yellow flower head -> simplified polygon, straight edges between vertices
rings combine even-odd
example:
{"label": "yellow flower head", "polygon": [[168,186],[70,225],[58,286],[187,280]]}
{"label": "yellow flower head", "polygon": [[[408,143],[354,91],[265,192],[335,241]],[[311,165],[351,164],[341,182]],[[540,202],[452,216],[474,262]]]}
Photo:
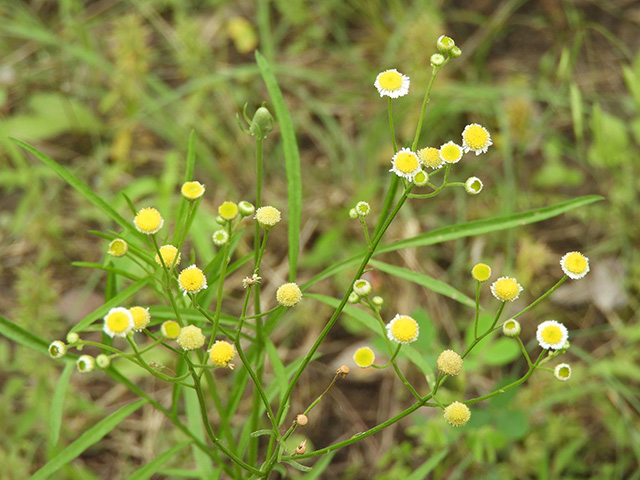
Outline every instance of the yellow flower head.
{"label": "yellow flower head", "polygon": [[459,354],[452,350],[444,350],[439,356],[437,360],[438,369],[443,373],[447,375],[455,376],[459,374],[462,368],[463,360]]}
{"label": "yellow flower head", "polygon": [[146,327],[150,322],[150,316],[149,309],[139,306],[135,306],[129,309],[134,321],[134,330],[139,331]]}
{"label": "yellow flower head", "polygon": [[444,162],[453,164],[458,162],[462,158],[463,152],[463,148],[451,141],[449,141],[441,146],[439,150],[439,154],[441,158]]}
{"label": "yellow flower head", "polygon": [[456,427],[464,426],[470,418],[471,413],[467,405],[463,403],[456,401],[447,406],[444,410],[444,417],[447,422],[448,423],[453,426]]}
{"label": "yellow flower head", "polygon": [[124,239],[118,238],[110,242],[109,247],[108,254],[114,257],[121,257],[126,254],[128,250],[128,244]]}
{"label": "yellow flower head", "polygon": [[179,324],[173,320],[166,320],[161,326],[161,334],[165,337],[169,339],[174,339],[178,338],[181,329]]}
{"label": "yellow flower head", "polygon": [[296,283],[287,283],[280,286],[277,290],[276,294],[276,298],[279,304],[283,306],[290,307],[294,306],[300,301],[302,297],[302,293],[299,287]]}
{"label": "yellow flower head", "polygon": [[136,215],[134,219],[134,225],[138,231],[144,234],[155,234],[161,229],[164,223],[164,220],[158,210],[152,207],[147,207],[140,210]]}
{"label": "yellow flower head", "polygon": [[52,342],[49,346],[48,351],[50,356],[55,359],[63,357],[67,351],[67,347],[64,342],[57,340]]}
{"label": "yellow flower head", "polygon": [[478,155],[481,153],[486,153],[488,147],[492,145],[490,134],[487,129],[480,125],[475,123],[466,126],[462,133],[463,147],[464,152],[474,151]]}
{"label": "yellow flower head", "polygon": [[281,212],[274,207],[270,206],[265,206],[257,209],[254,217],[263,228],[271,228],[275,226],[281,219]]}
{"label": "yellow flower head", "polygon": [[225,341],[216,341],[213,345],[209,351],[209,357],[212,363],[216,367],[226,367],[233,369],[234,365],[230,363],[235,354],[235,350],[234,346],[230,343]]}
{"label": "yellow flower head", "polygon": [[472,269],[472,275],[478,282],[483,282],[489,279],[491,275],[491,267],[483,263],[477,263]]}
{"label": "yellow flower head", "polygon": [[183,184],[181,188],[181,192],[184,197],[189,200],[194,200],[200,198],[204,194],[205,190],[205,186],[196,181],[190,181]]}
{"label": "yellow flower head", "polygon": [[439,149],[432,147],[428,147],[422,149],[417,152],[419,158],[422,164],[433,169],[438,168],[443,165],[443,160],[440,155]]}
{"label": "yellow flower head", "polygon": [[400,343],[406,344],[414,342],[418,338],[419,330],[419,325],[411,316],[397,314],[386,326],[388,339]]}
{"label": "yellow flower head", "polygon": [[199,348],[203,346],[205,342],[205,337],[202,332],[200,328],[193,325],[189,325],[181,329],[177,339],[178,344],[185,350],[194,350]]}
{"label": "yellow flower head", "polygon": [[95,360],[92,356],[88,355],[81,355],[77,360],[76,364],[79,372],[84,373],[88,373],[94,370],[95,366]]}
{"label": "yellow flower head", "polygon": [[368,347],[362,347],[357,349],[353,357],[354,361],[356,365],[362,368],[366,368],[371,366],[375,360],[375,355],[373,351]]}
{"label": "yellow flower head", "polygon": [[195,265],[191,265],[180,272],[178,279],[178,283],[181,290],[187,295],[186,293],[195,294],[207,288],[207,280],[202,270]]}
{"label": "yellow flower head", "polygon": [[551,349],[555,350],[562,349],[567,341],[569,336],[567,328],[562,324],[554,320],[550,320],[541,323],[538,327],[536,333],[536,338],[540,345],[544,349]]}
{"label": "yellow flower head", "polygon": [[134,328],[134,320],[132,315],[128,309],[121,307],[117,307],[109,310],[109,311],[104,318],[104,322],[103,331],[112,338],[115,336],[123,337]]}
{"label": "yellow flower head", "polygon": [[569,380],[571,376],[571,369],[570,365],[566,363],[563,363],[556,366],[554,370],[554,376],[559,380],[564,382]]}
{"label": "yellow flower head", "polygon": [[158,254],[155,255],[155,260],[158,265],[162,266],[162,262],[164,262],[164,264],[167,268],[171,268],[179,264],[181,260],[181,256],[176,247],[170,244],[166,244],[159,248],[160,255],[162,256],[162,260]]}
{"label": "yellow flower head", "polygon": [[395,69],[391,69],[380,73],[376,78],[374,85],[378,91],[381,97],[386,96],[393,98],[397,98],[405,95],[409,92],[410,81],[409,77],[400,73]]}
{"label": "yellow flower head", "polygon": [[369,202],[361,201],[356,204],[355,208],[357,216],[361,217],[365,217],[370,214],[371,208]]}
{"label": "yellow flower head", "polygon": [[224,201],[220,206],[218,210],[219,215],[225,220],[231,220],[237,216],[238,212],[238,206],[234,202],[228,201]]}
{"label": "yellow flower head", "polygon": [[514,278],[506,277],[501,277],[492,284],[490,288],[493,295],[499,300],[503,302],[516,300],[523,289],[521,285]]}
{"label": "yellow flower head", "polygon": [[403,148],[394,155],[392,159],[392,167],[390,171],[401,177],[407,178],[411,182],[414,176],[421,171],[420,166],[420,162],[416,153],[412,152],[409,148]]}
{"label": "yellow flower head", "polygon": [[589,259],[579,252],[574,251],[566,254],[562,257],[560,264],[563,271],[570,279],[579,279],[584,277],[590,271],[589,263]]}

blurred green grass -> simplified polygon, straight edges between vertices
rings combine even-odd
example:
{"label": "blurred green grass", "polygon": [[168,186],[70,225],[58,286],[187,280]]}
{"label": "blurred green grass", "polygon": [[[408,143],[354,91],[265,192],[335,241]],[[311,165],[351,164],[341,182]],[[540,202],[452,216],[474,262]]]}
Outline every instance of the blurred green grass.
{"label": "blurred green grass", "polygon": [[[428,80],[431,49],[440,33],[452,35],[464,53],[436,82],[421,138],[434,147],[459,134],[464,125],[475,120],[490,127],[496,144],[490,154],[460,166],[460,176],[477,175],[486,183],[482,196],[469,198],[461,192],[433,204],[413,201],[388,235],[398,238],[450,224],[547,205],[586,194],[603,194],[608,200],[546,222],[495,235],[384,255],[384,261],[429,274],[469,293],[468,268],[476,260],[490,261],[496,270],[516,275],[535,297],[555,281],[558,255],[576,248],[590,256],[594,270],[578,291],[567,290],[557,302],[540,306],[528,324],[554,316],[571,327],[574,378],[565,386],[539,373],[517,393],[480,408],[466,431],[452,431],[435,416],[415,416],[399,430],[337,454],[328,473],[345,478],[394,478],[409,474],[438,452],[447,451],[433,478],[640,478],[640,394],[638,308],[640,285],[638,198],[640,183],[640,64],[637,8],[633,3],[566,0],[558,2],[444,2],[397,0],[387,2],[278,0],[258,2],[151,0],[112,2],[0,1],[0,192],[0,250],[1,313],[44,338],[62,338],[89,307],[99,305],[105,279],[94,271],[70,267],[70,261],[101,262],[106,248],[86,231],[114,227],[50,171],[7,140],[9,136],[31,143],[72,170],[121,214],[128,213],[123,191],[135,202],[153,201],[161,211],[173,209],[191,130],[196,134],[196,174],[213,194],[199,217],[213,219],[216,206],[227,198],[244,199],[253,187],[252,144],[234,122],[246,101],[252,110],[269,97],[252,55],[257,46],[272,65],[292,116],[300,148],[304,189],[301,266],[311,275],[326,264],[356,252],[361,246],[359,234],[345,214],[357,200],[368,199],[374,208],[388,179],[389,143],[385,102],[380,102],[371,83],[380,70],[396,67],[409,75],[416,90]],[[0,442],[0,459],[8,478],[24,478],[123,400],[124,392],[103,379],[72,376],[59,446],[47,444],[48,404],[62,367],[0,338],[3,438]],[[66,479],[122,478],[179,441],[168,436],[155,444],[154,413],[144,408],[143,415],[61,471]],[[458,304],[374,271],[389,307],[418,311],[433,327],[433,351],[461,343],[468,325]],[[286,205],[283,149],[279,141],[266,142],[266,199]],[[450,389],[482,390],[507,374],[516,376],[524,366],[518,361],[490,367],[482,361]],[[402,142],[410,141],[419,106],[413,97],[396,102],[397,131]],[[365,382],[344,389],[344,398],[370,422],[373,417],[356,390],[373,387]],[[297,324],[283,344],[292,345],[314,333]],[[332,295],[344,288],[348,279],[339,275],[324,291]],[[309,435],[317,445],[333,440],[332,432],[320,430]],[[285,247],[270,253],[273,266],[287,258]],[[209,242],[195,242],[197,256],[210,256]],[[331,352],[346,348],[337,330]],[[342,252],[334,250],[336,238],[346,238]],[[199,227],[203,237],[211,229],[204,221]],[[127,450],[134,437],[141,448]],[[598,264],[611,266],[596,276]],[[347,322],[346,331],[360,331]]]}

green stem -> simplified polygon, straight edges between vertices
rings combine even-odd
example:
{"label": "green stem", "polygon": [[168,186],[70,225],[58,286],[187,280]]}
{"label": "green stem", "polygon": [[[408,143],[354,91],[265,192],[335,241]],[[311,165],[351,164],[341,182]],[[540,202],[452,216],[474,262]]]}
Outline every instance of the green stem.
{"label": "green stem", "polygon": [[422,126],[427,104],[429,103],[429,98],[431,89],[434,83],[436,77],[438,73],[442,66],[438,67],[434,66],[432,70],[432,75],[429,83],[427,87],[423,101],[419,118],[413,143],[412,144],[411,150],[414,151],[417,149],[422,128]]}
{"label": "green stem", "polygon": [[481,282],[477,281],[476,284],[476,289],[475,308],[474,331],[474,339],[477,339],[478,335],[478,330],[479,312],[480,308],[479,304],[480,292],[480,288]]}
{"label": "green stem", "polygon": [[545,293],[525,308],[510,318],[515,319],[523,314],[532,308],[545,298],[548,296],[567,280],[568,277],[565,274],[558,282]]}

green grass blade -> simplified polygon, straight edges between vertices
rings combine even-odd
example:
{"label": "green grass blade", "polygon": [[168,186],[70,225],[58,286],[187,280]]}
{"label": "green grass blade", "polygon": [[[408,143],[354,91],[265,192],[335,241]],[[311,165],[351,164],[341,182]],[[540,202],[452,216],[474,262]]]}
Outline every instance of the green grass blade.
{"label": "green grass blade", "polygon": [[265,345],[266,351],[268,356],[277,382],[279,386],[280,393],[281,397],[286,391],[288,386],[288,380],[283,362],[279,356],[276,347],[267,337],[265,340]]}
{"label": "green grass blade", "polygon": [[53,450],[58,441],[61,428],[65,397],[67,390],[71,374],[75,368],[75,364],[71,362],[68,362],[61,374],[56,386],[54,394],[51,400],[51,404],[49,420],[48,443],[49,452]]}
{"label": "green grass blade", "polygon": [[110,309],[121,305],[130,297],[146,285],[149,283],[150,278],[146,277],[128,287],[103,305],[86,316],[77,324],[71,329],[71,332],[76,332],[81,331],[87,327],[97,319],[105,316]]}
{"label": "green grass blade", "polygon": [[[195,133],[192,129],[189,139],[187,157],[184,180],[185,183],[193,180],[193,176],[196,156],[195,147]],[[176,246],[180,241],[180,235],[183,230],[184,222],[186,219],[186,213],[189,201],[181,195],[181,200],[179,203],[178,211],[176,215],[177,223],[176,227],[174,231],[172,243]]]}
{"label": "green grass blade", "polygon": [[267,61],[257,50],[255,53],[256,61],[268,90],[275,109],[275,113],[280,125],[286,167],[288,190],[288,205],[289,209],[288,218],[289,264],[289,278],[291,282],[295,281],[299,251],[299,242],[301,222],[302,200],[302,191],[300,165],[300,158],[292,120],[283,98],[282,93]]}
{"label": "green grass blade", "polygon": [[129,480],[146,480],[152,477],[152,475],[158,472],[166,462],[184,447],[191,444],[191,441],[186,441],[176,445],[160,454],[153,460],[128,477]]}
{"label": "green grass blade", "polygon": [[61,468],[83,453],[88,448],[96,443],[120,424],[124,419],[146,403],[144,400],[139,400],[116,411],[87,430],[76,440],[69,445],[55,457],[46,464],[31,476],[29,480],[45,480],[49,478]]}
{"label": "green grass blade", "polygon": [[[185,407],[186,411],[188,428],[195,437],[205,442],[204,421],[202,417],[197,395],[195,391],[191,389],[185,389],[183,392],[183,397],[185,401]],[[202,479],[207,478],[207,473],[213,469],[211,458],[194,445],[193,448],[193,454]]]}
{"label": "green grass blade", "polygon": [[[377,334],[380,334],[380,326],[377,319],[367,311],[352,305],[346,305],[344,309],[344,313],[355,320],[364,327]],[[312,298],[333,308],[337,308],[340,303],[340,299],[320,294],[315,294],[307,293],[304,297]]]}
{"label": "green grass blade", "polygon": [[429,473],[431,473],[440,463],[444,459],[448,453],[448,450],[445,449],[436,454],[432,456],[419,467],[412,472],[412,474],[407,477],[406,480],[421,480],[428,477]]}
{"label": "green grass blade", "polygon": [[[491,219],[469,222],[437,229],[430,232],[407,239],[401,240],[378,248],[374,255],[398,250],[403,248],[425,246],[466,237],[494,232],[538,222],[557,216],[579,207],[605,199],[598,195],[590,195],[581,197],[549,206]],[[327,268],[302,285],[303,291],[316,283],[360,262],[364,254],[364,252],[348,258]]]}
{"label": "green grass blade", "polygon": [[475,301],[453,287],[446,283],[421,273],[411,271],[411,270],[374,260],[370,260],[369,264],[384,272],[399,278],[407,280],[450,298],[470,307],[475,308]]}
{"label": "green grass blade", "polygon": [[9,339],[43,354],[48,355],[48,349],[49,343],[43,339],[26,330],[17,324],[10,321],[1,315],[0,316],[0,334]]}
{"label": "green grass blade", "polygon": [[93,192],[90,188],[71,172],[46,155],[27,144],[17,139],[11,138],[12,141],[35,156],[50,168],[85,198],[96,206],[101,211],[124,229],[129,231],[137,236],[139,233],[135,228],[132,221],[127,220],[112,208],[108,203]]}

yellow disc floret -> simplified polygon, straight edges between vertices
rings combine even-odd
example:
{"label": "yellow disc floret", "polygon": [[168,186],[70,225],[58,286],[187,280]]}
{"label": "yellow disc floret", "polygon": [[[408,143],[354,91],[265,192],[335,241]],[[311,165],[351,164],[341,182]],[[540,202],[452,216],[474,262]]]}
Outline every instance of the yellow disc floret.
{"label": "yellow disc floret", "polygon": [[470,418],[471,413],[469,409],[466,404],[456,401],[447,406],[444,410],[444,417],[447,422],[451,425],[457,427],[463,426],[467,423]]}
{"label": "yellow disc floret", "polygon": [[462,158],[463,152],[462,147],[456,144],[452,141],[449,141],[441,146],[439,152],[440,157],[444,162],[453,164],[458,162]]}
{"label": "yellow disc floret", "polygon": [[179,324],[173,320],[166,320],[161,326],[161,332],[163,336],[169,339],[174,339],[178,338],[181,329]]}
{"label": "yellow disc floret", "polygon": [[579,279],[584,277],[589,271],[589,259],[579,252],[574,251],[568,253],[563,256],[560,262],[563,272],[569,277],[573,279]]}
{"label": "yellow disc floret", "polygon": [[179,264],[181,260],[181,256],[176,247],[170,244],[166,244],[159,248],[159,250],[162,260],[158,254],[156,254],[155,259],[156,263],[162,266],[163,262],[167,268],[171,268]]}
{"label": "yellow disc floret", "polygon": [[107,253],[114,257],[122,257],[127,253],[128,249],[128,243],[123,239],[119,238],[113,240],[109,245],[109,249]]}
{"label": "yellow disc floret", "polygon": [[194,350],[199,348],[203,346],[205,341],[205,337],[202,332],[200,328],[193,325],[189,325],[181,329],[177,339],[178,344],[185,350]]}
{"label": "yellow disc floret", "polygon": [[238,206],[234,202],[228,201],[223,202],[218,209],[218,212],[221,217],[226,220],[231,220],[237,216],[238,212]]}
{"label": "yellow disc floret", "polygon": [[233,369],[234,365],[230,363],[235,354],[235,350],[234,346],[230,343],[225,341],[216,341],[209,351],[209,357],[213,365],[217,367],[227,367]]}
{"label": "yellow disc floret", "polygon": [[129,309],[134,321],[134,330],[139,331],[146,327],[150,321],[150,316],[149,309],[139,306],[135,306]]}
{"label": "yellow disc floret", "polygon": [[503,302],[510,301],[514,301],[519,295],[519,294],[523,289],[516,279],[507,277],[501,277],[492,284],[490,288],[493,295],[499,300]]}
{"label": "yellow disc floret", "polygon": [[438,369],[444,374],[454,376],[459,374],[462,368],[463,360],[459,354],[452,350],[444,350],[439,356],[437,360]]}
{"label": "yellow disc floret", "polygon": [[394,155],[392,159],[392,167],[390,171],[401,177],[407,178],[410,182],[413,180],[414,175],[420,171],[420,162],[416,153],[407,148],[403,148]]}
{"label": "yellow disc floret", "polygon": [[158,210],[152,207],[147,207],[140,210],[136,215],[134,219],[134,225],[139,232],[146,234],[155,234],[162,228],[164,221]]}
{"label": "yellow disc floret", "polygon": [[276,298],[279,304],[288,307],[294,306],[300,301],[302,297],[302,293],[299,287],[296,283],[287,283],[280,286],[277,290],[276,294]]}
{"label": "yellow disc floret", "polygon": [[439,149],[432,147],[427,147],[422,149],[417,152],[419,158],[422,164],[433,169],[440,167],[443,163],[443,160],[440,155]]}
{"label": "yellow disc floret", "polygon": [[195,294],[207,288],[207,280],[202,270],[194,265],[191,265],[180,272],[178,279],[179,288],[184,292],[184,295],[188,294]]}
{"label": "yellow disc floret", "polygon": [[417,322],[410,316],[397,314],[386,326],[388,338],[393,341],[405,344],[413,342],[417,339],[419,332],[419,327]]}
{"label": "yellow disc floret", "polygon": [[104,318],[104,324],[103,329],[105,333],[111,337],[117,336],[121,337],[125,337],[127,333],[134,328],[134,320],[132,315],[128,309],[121,307],[111,308]]}
{"label": "yellow disc floret", "polygon": [[281,219],[281,212],[274,207],[270,206],[263,206],[265,207],[258,208],[254,217],[263,228],[270,228],[276,225]]}
{"label": "yellow disc floret", "polygon": [[353,357],[354,361],[356,365],[362,368],[366,368],[371,366],[375,360],[375,355],[372,349],[368,347],[362,347],[357,349]]}
{"label": "yellow disc floret", "polygon": [[205,186],[200,183],[196,181],[191,181],[183,184],[181,188],[181,192],[184,197],[189,200],[194,200],[200,197],[204,194],[205,190]]}
{"label": "yellow disc floret", "polygon": [[480,125],[475,123],[466,126],[462,134],[464,152],[473,151],[478,155],[481,153],[486,153],[488,147],[492,145],[491,137],[487,129]]}
{"label": "yellow disc floret", "polygon": [[483,263],[477,263],[472,269],[472,275],[478,282],[483,282],[489,279],[491,275],[491,268],[487,265]]}

